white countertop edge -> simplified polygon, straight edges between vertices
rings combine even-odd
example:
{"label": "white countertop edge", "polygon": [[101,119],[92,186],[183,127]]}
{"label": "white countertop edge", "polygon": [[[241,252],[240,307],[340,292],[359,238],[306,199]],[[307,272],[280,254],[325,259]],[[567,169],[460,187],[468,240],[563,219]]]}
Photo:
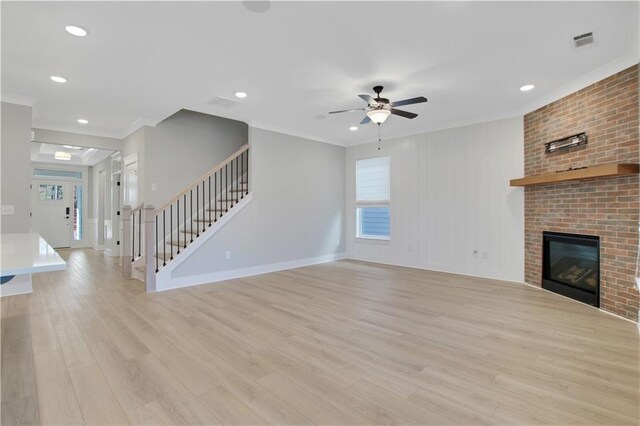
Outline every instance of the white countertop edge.
{"label": "white countertop edge", "polygon": [[37,273],[58,271],[67,269],[67,265],[65,261],[65,263],[53,265],[47,265],[24,268],[0,269],[0,276],[8,276]]}
{"label": "white countertop edge", "polygon": [[27,233],[12,233],[0,234],[0,276],[9,276],[30,274],[63,270],[67,267],[66,261],[37,233],[31,232]]}

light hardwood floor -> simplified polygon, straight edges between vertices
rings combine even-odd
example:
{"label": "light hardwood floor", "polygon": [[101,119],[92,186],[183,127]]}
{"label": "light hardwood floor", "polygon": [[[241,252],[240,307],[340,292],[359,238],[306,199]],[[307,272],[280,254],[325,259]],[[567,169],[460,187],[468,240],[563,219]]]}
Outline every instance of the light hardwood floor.
{"label": "light hardwood floor", "polygon": [[639,343],[636,325],[545,292],[517,284],[410,269],[344,261],[156,294],[144,294],[142,282],[121,279],[116,261],[92,250],[67,250],[60,253],[69,260],[69,270],[34,276],[34,294],[2,299],[2,424],[9,424],[365,424],[638,424],[639,396]]}

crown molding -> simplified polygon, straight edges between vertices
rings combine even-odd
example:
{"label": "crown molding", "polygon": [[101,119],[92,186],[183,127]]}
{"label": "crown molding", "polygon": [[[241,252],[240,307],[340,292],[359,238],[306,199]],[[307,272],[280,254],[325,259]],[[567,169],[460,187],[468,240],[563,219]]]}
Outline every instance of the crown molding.
{"label": "crown molding", "polygon": [[4,103],[8,103],[31,107],[36,103],[38,99],[36,98],[14,94],[2,93],[0,96],[0,101]]}

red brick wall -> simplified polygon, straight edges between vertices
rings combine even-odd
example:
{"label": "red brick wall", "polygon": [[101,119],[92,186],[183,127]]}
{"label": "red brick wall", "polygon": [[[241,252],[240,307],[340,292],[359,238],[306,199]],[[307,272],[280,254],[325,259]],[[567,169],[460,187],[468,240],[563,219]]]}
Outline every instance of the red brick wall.
{"label": "red brick wall", "polygon": [[[552,231],[600,236],[601,248],[601,309],[638,321],[639,297],[634,285],[638,243],[638,227],[640,203],[639,179],[636,175],[631,177],[596,179],[525,188],[525,282],[541,286],[542,231]],[[639,139],[638,66],[636,65],[526,115],[524,119],[525,137],[525,176],[577,167],[611,163],[640,163]],[[545,155],[544,143],[581,132],[588,132],[588,145]]]}

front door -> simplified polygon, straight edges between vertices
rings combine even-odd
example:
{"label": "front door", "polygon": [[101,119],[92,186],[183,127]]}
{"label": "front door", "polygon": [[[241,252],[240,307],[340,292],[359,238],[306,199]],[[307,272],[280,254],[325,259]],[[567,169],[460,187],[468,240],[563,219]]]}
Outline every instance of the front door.
{"label": "front door", "polygon": [[34,180],[32,183],[32,228],[34,232],[40,233],[45,240],[54,248],[70,247],[71,233],[71,226],[73,202],[73,196],[70,182],[60,181]]}

